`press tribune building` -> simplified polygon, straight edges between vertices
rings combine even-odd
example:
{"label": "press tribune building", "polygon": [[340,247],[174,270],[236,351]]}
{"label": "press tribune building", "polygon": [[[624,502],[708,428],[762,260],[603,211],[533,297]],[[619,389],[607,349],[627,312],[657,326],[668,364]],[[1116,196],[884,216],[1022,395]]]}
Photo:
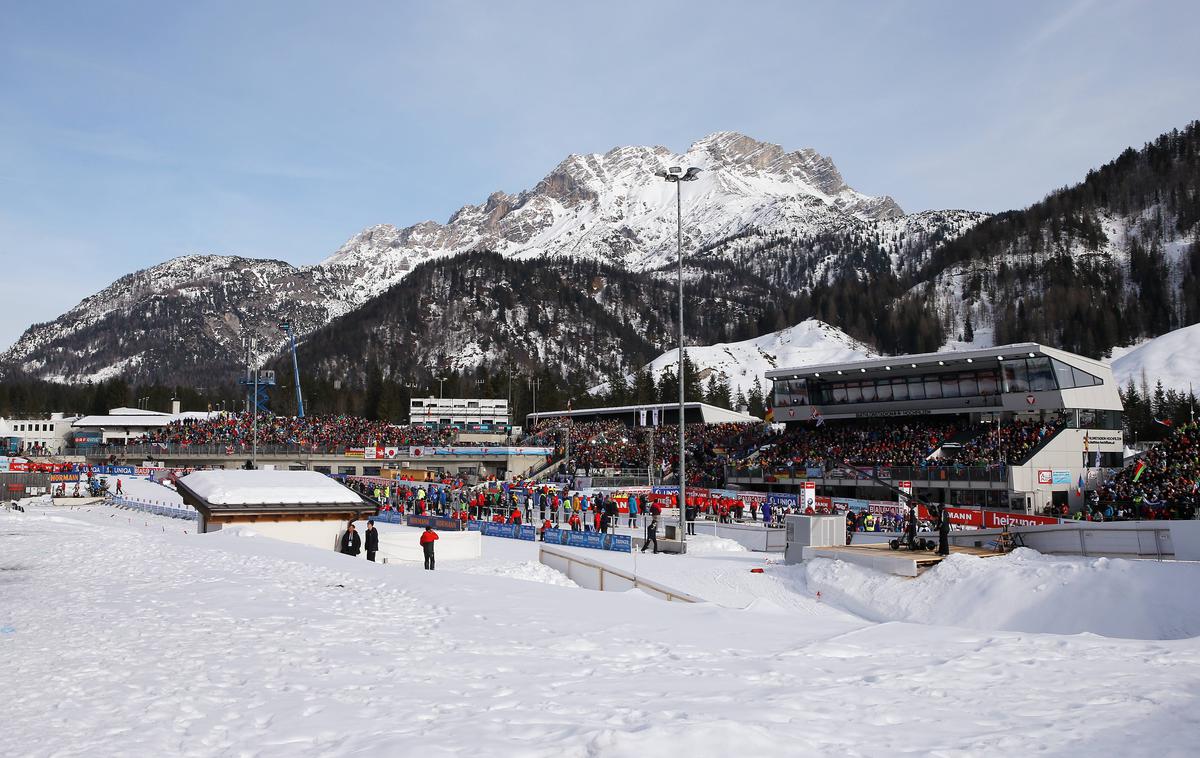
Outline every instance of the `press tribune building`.
{"label": "press tribune building", "polygon": [[[1124,447],[1121,426],[1123,408],[1109,364],[1035,343],[1024,343],[977,350],[909,355],[825,365],[775,369],[766,375],[772,381],[775,421],[791,425],[815,424],[814,412],[827,421],[955,416],[964,439],[1016,420],[1062,421],[1065,425],[1035,449],[1027,460],[990,462],[988,466],[954,464],[957,437],[943,443],[925,467],[891,467],[872,472],[891,484],[910,480],[918,496],[935,503],[998,506],[1033,512],[1053,503],[1078,507],[1084,499],[1077,484],[1083,479],[1082,493],[1100,486],[1103,467],[1120,465]],[[825,494],[860,497],[885,496],[888,490],[845,467],[821,471],[759,472],[759,477],[732,475],[735,482],[770,479],[783,487],[813,477]]]}

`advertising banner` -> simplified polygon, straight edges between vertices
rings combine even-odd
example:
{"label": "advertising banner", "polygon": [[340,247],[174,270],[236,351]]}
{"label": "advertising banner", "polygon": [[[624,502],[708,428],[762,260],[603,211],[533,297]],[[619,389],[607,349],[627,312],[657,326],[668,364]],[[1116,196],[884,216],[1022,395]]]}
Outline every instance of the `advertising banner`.
{"label": "advertising banner", "polygon": [[536,540],[536,529],[533,525],[486,522],[480,522],[480,532],[485,536],[532,541]]}
{"label": "advertising banner", "polygon": [[901,492],[898,496],[898,501],[901,508],[907,508],[909,499],[911,498],[912,492],[912,482],[907,480],[898,482],[898,488]]}
{"label": "advertising banner", "polygon": [[1024,526],[1055,525],[1059,523],[1059,519],[1052,517],[993,511],[984,511],[984,528],[1000,528],[1006,525],[1011,526]]}
{"label": "advertising banner", "polygon": [[799,495],[792,493],[768,493],[765,501],[773,506],[794,507],[798,505],[799,501]]}
{"label": "advertising banner", "polygon": [[548,544],[623,552],[627,553],[632,552],[632,537],[628,535],[619,535],[605,534],[598,532],[582,532],[558,529],[546,530],[543,540]]}
{"label": "advertising banner", "polygon": [[49,473],[49,482],[54,483],[76,483],[80,481],[81,476],[78,472],[65,473]]}
{"label": "advertising banner", "polygon": [[463,529],[461,520],[445,517],[413,514],[407,516],[407,525],[418,527],[432,526],[435,530],[454,531],[462,531]]}
{"label": "advertising banner", "polygon": [[1052,475],[1052,485],[1071,485],[1072,483],[1071,475],[1069,470],[1053,470]]}
{"label": "advertising banner", "polygon": [[803,500],[802,509],[806,512],[810,509],[815,511],[816,503],[815,482],[807,481],[802,484],[802,493]]}

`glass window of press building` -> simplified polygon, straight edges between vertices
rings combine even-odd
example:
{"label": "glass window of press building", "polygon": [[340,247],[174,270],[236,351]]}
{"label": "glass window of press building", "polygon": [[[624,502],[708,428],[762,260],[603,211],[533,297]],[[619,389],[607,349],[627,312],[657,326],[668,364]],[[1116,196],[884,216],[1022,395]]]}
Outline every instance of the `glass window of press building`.
{"label": "glass window of press building", "polygon": [[970,371],[932,373],[920,376],[828,381],[816,378],[774,379],[774,407],[793,407],[805,405],[835,405],[916,400],[988,397],[1003,393],[1024,393],[1088,387],[1102,384],[1100,378],[1045,355],[1031,358],[1012,358],[1003,360],[998,368],[982,368]]}

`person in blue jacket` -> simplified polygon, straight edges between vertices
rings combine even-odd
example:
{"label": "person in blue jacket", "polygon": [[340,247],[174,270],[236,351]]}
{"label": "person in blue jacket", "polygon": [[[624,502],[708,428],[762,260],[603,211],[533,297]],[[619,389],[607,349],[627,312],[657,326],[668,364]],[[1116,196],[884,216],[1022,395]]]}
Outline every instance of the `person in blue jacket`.
{"label": "person in blue jacket", "polygon": [[631,528],[635,528],[639,513],[637,496],[632,493],[628,497],[627,508],[628,506],[628,526]]}

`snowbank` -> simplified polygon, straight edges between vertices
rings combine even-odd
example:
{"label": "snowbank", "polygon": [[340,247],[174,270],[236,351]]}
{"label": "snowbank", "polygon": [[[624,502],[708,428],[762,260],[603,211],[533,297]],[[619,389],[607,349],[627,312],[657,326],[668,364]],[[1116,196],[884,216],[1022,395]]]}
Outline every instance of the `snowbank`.
{"label": "snowbank", "polygon": [[916,579],[895,577],[839,561],[817,560],[806,563],[807,589],[866,619],[968,627],[976,629],[1068,634],[1089,633],[1111,637],[1143,639],[1173,639],[1200,636],[1200,603],[1193,589],[1200,584],[1200,564],[1049,556],[1022,548],[1006,556],[982,558],[956,554]]}
{"label": "snowbank", "polygon": [[1131,379],[1140,387],[1144,373],[1152,391],[1157,381],[1161,381],[1164,387],[1186,393],[1200,377],[1200,324],[1193,324],[1127,348],[1115,348],[1112,353],[1112,367],[1115,379],[1120,387],[1124,388]]}

